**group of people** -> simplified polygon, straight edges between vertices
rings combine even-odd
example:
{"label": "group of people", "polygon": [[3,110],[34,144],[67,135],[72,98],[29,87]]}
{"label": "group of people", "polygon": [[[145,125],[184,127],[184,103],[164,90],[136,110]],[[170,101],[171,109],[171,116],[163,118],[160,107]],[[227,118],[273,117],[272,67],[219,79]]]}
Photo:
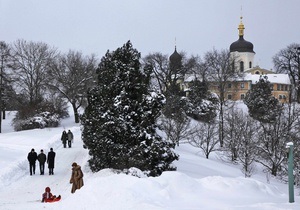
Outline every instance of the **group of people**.
{"label": "group of people", "polygon": [[64,148],[66,148],[67,143],[68,145],[68,146],[70,149],[73,142],[73,134],[69,129],[67,133],[65,130],[62,132],[61,140],[63,144]]}
{"label": "group of people", "polygon": [[55,153],[53,150],[53,148],[50,148],[50,152],[49,150],[47,157],[42,148],[39,155],[38,156],[34,149],[33,147],[30,152],[28,154],[27,158],[29,162],[30,174],[30,175],[35,174],[36,166],[36,162],[38,159],[40,170],[40,175],[44,175],[45,163],[47,162],[49,170],[49,175],[53,175],[54,174],[53,169],[54,171]]}
{"label": "group of people", "polygon": [[[36,168],[36,161],[40,162],[39,163],[40,169],[40,175],[44,175],[45,163],[47,162],[49,170],[49,175],[54,175],[54,170],[55,154],[56,154],[53,150],[53,148],[50,148],[50,152],[49,150],[47,157],[46,155],[43,150],[43,149],[40,150],[40,154],[37,155],[34,148],[32,148],[30,152],[28,154],[27,158],[29,162],[30,174],[31,175],[35,174]],[[72,186],[71,193],[75,193],[76,190],[81,188],[84,185],[83,180],[83,173],[81,169],[81,168],[82,167],[75,162],[73,163],[72,164],[72,174],[70,180],[70,184],[72,184]],[[60,194],[59,196],[52,195],[50,187],[45,187],[45,191],[42,195],[42,202],[53,202],[57,201],[61,199],[61,198]],[[69,130],[68,129],[68,134],[64,129],[61,139],[65,149],[68,142],[68,146],[70,149],[73,139],[73,133]]]}

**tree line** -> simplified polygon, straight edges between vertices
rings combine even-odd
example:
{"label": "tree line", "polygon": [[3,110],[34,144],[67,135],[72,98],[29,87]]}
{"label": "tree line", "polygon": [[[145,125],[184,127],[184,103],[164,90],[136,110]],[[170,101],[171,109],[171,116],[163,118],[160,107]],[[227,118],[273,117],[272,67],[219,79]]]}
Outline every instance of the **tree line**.
{"label": "tree line", "polygon": [[5,118],[5,110],[18,110],[16,120],[23,120],[46,111],[58,114],[60,118],[68,114],[66,110],[68,101],[71,104],[73,109],[76,123],[79,123],[79,116],[78,109],[86,104],[87,90],[92,87],[95,81],[95,72],[97,60],[95,55],[84,56],[81,52],[70,50],[66,53],[59,52],[58,49],[51,47],[45,43],[41,42],[35,42],[22,40],[18,40],[11,44],[7,44],[4,42],[0,42],[1,74],[0,86],[1,84],[0,100],[2,117],[0,119]]}

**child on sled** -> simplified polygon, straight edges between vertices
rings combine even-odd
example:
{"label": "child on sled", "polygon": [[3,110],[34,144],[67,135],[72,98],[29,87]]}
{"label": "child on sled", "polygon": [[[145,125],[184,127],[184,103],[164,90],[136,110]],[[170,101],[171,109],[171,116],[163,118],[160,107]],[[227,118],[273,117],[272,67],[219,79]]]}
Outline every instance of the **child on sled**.
{"label": "child on sled", "polygon": [[42,196],[42,202],[52,202],[59,201],[61,198],[60,194],[57,198],[55,195],[52,195],[51,190],[48,186],[47,188],[46,186],[45,191]]}

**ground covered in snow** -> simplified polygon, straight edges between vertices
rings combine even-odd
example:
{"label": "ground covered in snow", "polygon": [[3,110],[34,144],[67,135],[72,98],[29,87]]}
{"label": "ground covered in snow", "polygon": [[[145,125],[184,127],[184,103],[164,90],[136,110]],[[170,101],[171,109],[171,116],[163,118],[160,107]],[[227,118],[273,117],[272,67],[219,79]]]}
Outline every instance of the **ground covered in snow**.
{"label": "ground covered in snow", "polygon": [[[55,128],[37,129],[29,131],[14,132],[9,124],[14,114],[8,112],[7,117],[3,122],[0,138],[0,210],[36,210],[40,209],[89,210],[130,210],[134,209],[169,210],[199,209],[208,210],[300,210],[300,198],[298,190],[295,190],[295,203],[289,203],[288,185],[277,181],[271,177],[270,180],[258,170],[251,178],[244,178],[239,167],[221,162],[217,155],[211,155],[210,159],[205,159],[198,149],[185,144],[180,146],[176,149],[180,156],[180,160],[175,163],[178,168],[176,172],[165,172],[159,177],[139,178],[122,174],[114,174],[111,170],[106,169],[94,174],[90,171],[87,164],[88,156],[88,151],[82,148],[81,131],[79,125],[74,123],[72,117],[62,121],[61,127]],[[44,175],[40,175],[37,163],[36,175],[29,176],[29,165],[27,159],[27,154],[34,147],[38,154],[41,148],[47,154],[51,146],[56,153],[54,176],[49,176],[47,167]],[[84,174],[84,187],[72,194],[69,182],[71,174],[71,165],[74,161],[82,166]],[[73,133],[75,138],[73,148],[63,148],[60,139],[63,129],[70,129]],[[55,203],[41,203],[41,196],[47,186],[51,188],[53,194],[62,195],[62,200]]]}

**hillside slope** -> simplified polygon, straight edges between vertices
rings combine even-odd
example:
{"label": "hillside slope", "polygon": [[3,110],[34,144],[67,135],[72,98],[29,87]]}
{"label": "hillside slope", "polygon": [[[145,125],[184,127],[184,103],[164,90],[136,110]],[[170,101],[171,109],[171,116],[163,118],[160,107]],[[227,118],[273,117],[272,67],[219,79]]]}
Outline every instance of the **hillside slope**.
{"label": "hillside slope", "polygon": [[[40,129],[29,131],[13,132],[8,119],[3,122],[3,132],[0,136],[0,210],[39,209],[64,209],[69,210],[128,209],[179,209],[232,210],[238,209],[249,210],[293,210],[300,209],[299,198],[299,193],[295,191],[295,203],[288,203],[288,191],[287,186],[271,178],[270,183],[267,183],[266,177],[258,171],[252,178],[244,178],[238,166],[230,165],[220,161],[215,153],[210,159],[205,159],[198,149],[186,144],[180,146],[176,149],[180,156],[180,160],[174,163],[179,169],[175,172],[165,172],[160,177],[140,178],[119,174],[113,174],[108,168],[97,173],[91,173],[87,165],[88,153],[82,146],[80,126],[73,123],[73,118],[64,119],[60,128]],[[38,163],[35,175],[29,177],[29,167],[26,158],[29,151],[34,147],[38,153],[41,148],[47,153],[52,146],[56,154],[54,176],[49,176],[47,168],[44,176],[39,175]],[[69,182],[72,162],[76,162],[82,166],[84,174],[84,187],[72,194]],[[40,203],[41,195],[47,185],[51,188],[53,193],[62,195],[62,201],[55,203]],[[70,129],[74,134],[75,140],[72,148],[63,148],[60,139],[62,129]]]}

